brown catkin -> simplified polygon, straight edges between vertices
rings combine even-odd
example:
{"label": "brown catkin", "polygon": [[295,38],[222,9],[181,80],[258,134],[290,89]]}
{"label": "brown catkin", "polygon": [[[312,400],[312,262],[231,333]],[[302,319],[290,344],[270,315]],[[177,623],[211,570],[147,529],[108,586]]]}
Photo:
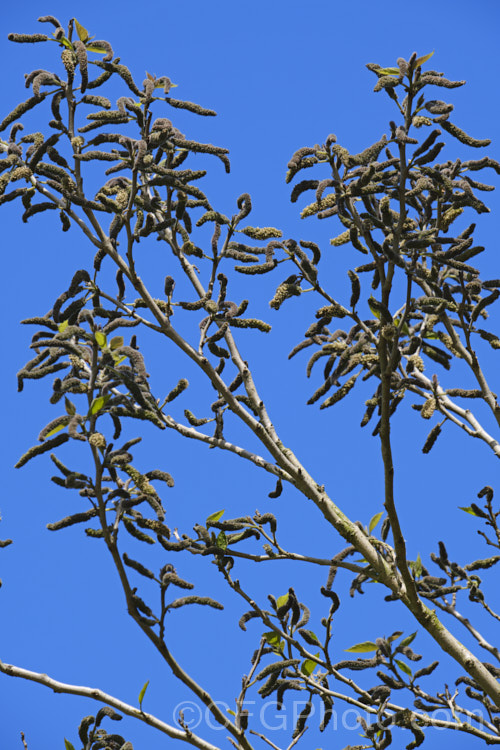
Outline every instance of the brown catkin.
{"label": "brown catkin", "polygon": [[89,443],[94,447],[99,448],[104,450],[106,447],[106,438],[100,432],[96,432],[89,436]]}
{"label": "brown catkin", "polygon": [[441,431],[441,425],[437,423],[432,429],[427,437],[426,441],[422,449],[422,453],[429,453],[437,439]]}
{"label": "brown catkin", "polygon": [[81,93],[83,94],[86,89],[88,81],[88,67],[87,54],[84,43],[79,40],[74,42],[74,46],[78,63],[80,69],[81,77]]}
{"label": "brown catkin", "polygon": [[39,42],[48,41],[49,37],[43,34],[22,34],[10,33],[7,40],[19,43],[35,43]]}
{"label": "brown catkin", "polygon": [[61,59],[64,66],[66,70],[68,77],[68,81],[70,84],[73,80],[76,67],[76,59],[74,53],[68,49],[64,49],[61,55]]}
{"label": "brown catkin", "polygon": [[436,408],[436,401],[434,397],[430,397],[424,403],[420,412],[422,418],[427,419],[431,418]]}

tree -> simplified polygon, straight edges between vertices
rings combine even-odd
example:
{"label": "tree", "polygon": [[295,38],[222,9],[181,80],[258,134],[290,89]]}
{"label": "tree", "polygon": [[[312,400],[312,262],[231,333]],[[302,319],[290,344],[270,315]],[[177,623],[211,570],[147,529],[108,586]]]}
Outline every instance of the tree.
{"label": "tree", "polygon": [[[36,326],[31,346],[36,355],[19,371],[19,382],[55,375],[50,400],[59,410],[16,466],[47,452],[58,470],[53,482],[79,496],[77,511],[48,526],[53,532],[83,523],[86,535],[105,547],[117,573],[129,614],[168,668],[226,732],[234,747],[253,748],[255,737],[277,748],[246,708],[256,693],[280,708],[296,693],[303,706],[286,744],[297,745],[310,724],[326,731],[340,702],[361,710],[362,747],[385,748],[402,735],[407,747],[417,747],[433,729],[442,728],[470,734],[490,744],[499,744],[500,674],[498,649],[484,637],[484,617],[498,618],[484,580],[500,555],[451,561],[443,541],[431,556],[409,560],[395,494],[391,424],[408,401],[423,419],[434,421],[422,450],[429,453],[447,422],[482,441],[498,456],[500,447],[484,426],[489,418],[500,425],[500,408],[478,358],[482,342],[500,349],[500,339],[486,328],[487,308],[499,298],[500,280],[484,280],[469,261],[485,249],[474,244],[474,223],[455,233],[463,215],[489,211],[476,193],[492,189],[470,174],[489,168],[500,174],[500,164],[488,157],[436,162],[448,136],[477,149],[490,143],[473,138],[449,120],[453,105],[431,98],[435,87],[453,89],[464,84],[424,68],[431,56],[399,58],[395,67],[367,66],[376,77],[375,92],[384,90],[394,103],[399,124],[390,121],[390,135],[353,155],[330,134],[323,144],[299,149],[289,160],[287,182],[293,182],[292,202],[314,191],[301,216],[338,220],[342,231],[331,243],[368,256],[348,271],[351,289],[346,299],[338,299],[316,242],[283,238],[281,229],[248,225],[252,206],[249,194],[240,195],[234,215],[222,214],[197,184],[206,174],[192,164],[197,153],[215,156],[229,170],[228,150],[187,137],[165,116],[165,105],[210,118],[214,111],[171,97],[171,79],[149,74],[140,87],[106,41],[97,41],[73,18],[65,32],[56,18],[39,19],[56,27],[52,35],[10,34],[12,42],[52,42],[60,47],[65,76],[38,68],[25,78],[33,95],[2,120],[0,132],[11,126],[2,161],[1,204],[21,198],[24,222],[41,212],[57,210],[63,231],[80,230],[96,250],[92,268],[78,270],[47,313],[22,322]],[[322,381],[308,402],[331,408],[351,392],[370,390],[361,426],[371,424],[382,453],[384,502],[366,525],[349,517],[300,461],[273,423],[242,349],[241,328],[269,334],[269,322],[245,314],[252,301],[238,297],[238,273],[252,291],[263,275],[277,276],[270,307],[284,316],[293,296],[315,300],[315,314],[304,336],[300,330],[291,357],[309,349],[308,375],[322,359]],[[191,529],[172,529],[162,499],[174,482],[166,467],[149,469],[133,459],[140,437],[126,435],[130,421],[141,432],[150,425],[233,454],[271,475],[273,501],[292,487],[321,513],[326,527],[335,531],[335,554],[321,558],[288,549],[279,534],[287,506],[238,516],[216,508]],[[178,610],[224,609],[217,597],[195,590],[182,569],[189,555],[212,566],[231,593],[246,605],[239,626],[248,631],[255,649],[230,714],[185,670],[169,644],[169,625]],[[356,645],[336,643],[333,632],[341,603],[337,593],[339,573],[350,574],[353,596],[375,581],[416,622],[414,626],[462,669],[454,690],[426,657],[418,670],[410,664],[423,658],[410,648],[417,634],[398,631]],[[0,662],[0,671],[38,682],[59,692],[89,696],[105,706],[81,721],[78,734],[84,748],[131,748],[129,743],[100,724],[124,713],[199,748],[215,747],[209,731],[193,729],[181,713],[175,725],[143,711],[147,682],[135,707],[96,688],[64,684],[50,676]],[[244,580],[250,561],[273,567],[283,561],[310,565],[324,609],[311,631],[309,607],[290,585],[279,597],[263,590],[254,598]],[[189,388],[187,378],[151,386],[143,353],[150,347],[181,352],[203,378],[189,410],[173,403]],[[143,280],[143,245],[152,234],[166,247],[171,265],[157,297]],[[487,484],[464,510],[488,527],[480,532],[489,546],[500,547],[500,535],[492,488]],[[22,117],[48,99],[51,109],[50,132],[23,134]],[[121,84],[116,106],[96,89]],[[455,371],[466,388],[448,384]],[[295,179],[304,168],[314,179]],[[312,714],[321,705],[320,722]]]}

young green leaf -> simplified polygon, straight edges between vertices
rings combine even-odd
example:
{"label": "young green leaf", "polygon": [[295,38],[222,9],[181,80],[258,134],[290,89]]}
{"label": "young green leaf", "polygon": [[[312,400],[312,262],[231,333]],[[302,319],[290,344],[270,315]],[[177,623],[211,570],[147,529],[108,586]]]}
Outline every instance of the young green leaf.
{"label": "young green leaf", "polygon": [[461,510],[471,515],[476,516],[478,516],[477,515],[471,507],[464,507],[458,506],[460,510]]}
{"label": "young green leaf", "polygon": [[415,61],[415,67],[418,67],[422,65],[426,62],[433,56],[434,52],[433,50],[432,52],[426,55],[419,58]]}
{"label": "young green leaf", "polygon": [[386,68],[380,68],[376,71],[378,75],[392,75],[399,76],[401,72],[399,68],[393,67],[388,67]]}
{"label": "young green leaf", "polygon": [[368,303],[368,305],[373,315],[378,319],[380,319],[380,313],[372,304],[369,298]]}
{"label": "young green leaf", "polygon": [[66,427],[66,423],[61,423],[48,432],[45,436],[45,438],[49,438],[51,437]]}
{"label": "young green leaf", "polygon": [[100,331],[96,331],[95,334],[95,338],[97,343],[102,350],[107,344],[107,339],[106,335],[102,332]]}
{"label": "young green leaf", "polygon": [[282,653],[284,649],[284,643],[281,639],[279,634],[272,631],[268,631],[270,632],[263,633],[263,637],[266,641],[273,649],[276,653]]}
{"label": "young green leaf", "polygon": [[[405,335],[409,335],[410,331],[408,325],[404,323],[401,330]],[[396,315],[393,320],[393,324],[397,327],[399,326],[400,320]]]}
{"label": "young green leaf", "polygon": [[421,576],[422,574],[423,568],[422,561],[419,553],[417,556],[417,560],[412,563],[411,564],[412,569],[414,574],[417,578]]}
{"label": "young green leaf", "polygon": [[362,642],[355,645],[345,650],[347,652],[362,653],[369,652],[378,650],[377,644],[369,641],[365,641],[367,642]]}
{"label": "young green leaf", "polygon": [[283,606],[288,602],[289,595],[288,591],[287,593],[279,597],[276,602],[278,609]]}
{"label": "young green leaf", "polygon": [[65,405],[66,413],[70,416],[74,416],[76,413],[76,407],[70,399],[66,396],[65,397]]}
{"label": "young green leaf", "polygon": [[82,26],[76,19],[74,19],[75,25],[75,27],[79,38],[84,44],[88,41],[89,37],[89,33],[86,28]]}
{"label": "young green leaf", "polygon": [[371,533],[375,528],[381,519],[384,513],[384,511],[382,511],[374,515],[370,521],[368,528],[368,533],[371,534]]}
{"label": "young green leaf", "polygon": [[124,345],[124,340],[123,336],[115,336],[110,340],[109,345],[109,349],[113,350],[120,347]]}
{"label": "young green leaf", "polygon": [[92,44],[86,46],[87,51],[95,52],[100,54],[104,54],[108,52],[108,50],[98,45]]}
{"label": "young green leaf", "polygon": [[58,42],[64,46],[72,51],[73,51],[73,46],[69,40],[65,37],[62,37],[57,39]]}
{"label": "young green leaf", "polygon": [[92,403],[90,408],[89,415],[90,416],[94,415],[103,408],[112,395],[107,393],[106,395],[95,398]]}
{"label": "young green leaf", "polygon": [[[310,659],[306,659],[302,664],[300,669],[301,673],[308,677],[313,673],[318,664],[314,661]],[[314,656],[319,657],[319,652]]]}
{"label": "young green leaf", "polygon": [[64,737],[65,750],[75,750],[74,746],[73,745],[70,741],[65,738]]}
{"label": "young green leaf", "polygon": [[226,550],[228,545],[228,543],[227,538],[225,533],[222,529],[217,537],[216,544],[216,545],[219,549]]}
{"label": "young green leaf", "polygon": [[403,631],[395,631],[393,634],[386,639],[390,642],[392,642],[398,638],[402,635],[403,635]]}
{"label": "young green leaf", "polygon": [[400,660],[395,660],[396,663],[403,672],[410,677],[412,677],[412,671],[409,666]]}
{"label": "young green leaf", "polygon": [[64,331],[67,327],[69,323],[68,320],[64,320],[59,324],[58,329],[59,333],[63,333]]}
{"label": "young green leaf", "polygon": [[142,712],[142,703],[147,689],[150,681],[148,680],[143,686],[140,692],[138,697],[139,707]]}
{"label": "young green leaf", "polygon": [[208,527],[210,523],[215,523],[221,519],[225,511],[225,509],[221,510],[213,513],[207,517],[206,522],[206,526]]}
{"label": "young green leaf", "polygon": [[279,634],[273,631],[271,631],[263,633],[263,637],[266,641],[268,644],[273,646],[280,642],[280,638]]}

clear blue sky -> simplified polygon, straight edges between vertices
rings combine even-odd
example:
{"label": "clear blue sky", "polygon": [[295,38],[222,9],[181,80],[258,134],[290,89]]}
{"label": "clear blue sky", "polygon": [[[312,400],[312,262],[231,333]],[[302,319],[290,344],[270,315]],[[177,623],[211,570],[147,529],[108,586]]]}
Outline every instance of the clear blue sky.
{"label": "clear blue sky", "polygon": [[[231,176],[213,162],[207,184],[218,210],[231,215],[242,191],[253,195],[253,226],[277,225],[288,236],[313,240],[327,249],[329,239],[339,233],[336,224],[300,221],[298,204],[291,204],[284,178],[288,160],[299,147],[323,142],[330,132],[353,153],[378,140],[396,113],[386,95],[371,93],[375,80],[364,63],[394,64],[397,57],[436,51],[431,65],[453,79],[467,79],[467,87],[446,93],[455,106],[454,122],[476,137],[494,139],[487,154],[499,160],[498,37],[500,14],[497,0],[450,0],[392,4],[359,0],[352,2],[200,2],[88,2],[76,4],[54,0],[50,6],[29,0],[4,7],[1,22],[2,117],[27,96],[23,73],[50,66],[56,45],[30,47],[8,43],[6,33],[44,31],[35,18],[48,12],[65,24],[73,14],[96,38],[107,39],[141,82],[145,71],[168,76],[178,85],[174,95],[217,110],[218,118],[202,119],[182,112],[173,122],[194,138],[230,148]],[[49,674],[63,681],[96,686],[133,704],[144,681],[151,681],[144,708],[171,722],[172,705],[188,696],[155,660],[155,654],[128,618],[103,546],[85,538],[80,526],[52,534],[44,526],[76,510],[77,499],[49,482],[53,464],[44,456],[18,472],[11,468],[48,420],[59,414],[48,402],[48,383],[27,382],[23,394],[17,394],[15,372],[28,360],[30,331],[18,324],[22,318],[45,313],[76,270],[91,264],[92,250],[75,230],[63,235],[50,212],[22,225],[20,205],[10,203],[0,208],[3,243],[2,332],[5,350],[1,378],[3,425],[1,524],[0,538],[13,537],[16,543],[0,553],[1,659]],[[272,334],[243,335],[241,341],[280,434],[346,513],[365,523],[383,507],[378,442],[358,427],[364,409],[357,392],[336,408],[322,411],[304,404],[318,383],[306,380],[303,357],[287,362],[287,355],[310,321],[310,309],[293,298],[278,314],[267,305],[281,277],[238,279],[242,296],[255,295],[251,313],[273,322]],[[224,506],[231,517],[258,510],[276,512],[289,548],[330,555],[342,547],[315,511],[289,490],[278,500],[269,500],[270,480],[243,462],[172,435],[150,431],[137,455],[149,468],[160,467],[174,474],[177,486],[166,494],[167,522],[188,533],[195,522]],[[448,428],[429,456],[420,452],[429,425],[407,408],[395,422],[396,488],[411,558],[436,550],[438,539],[448,539],[451,556],[461,556],[471,519],[456,508],[470,503],[484,483],[495,487],[499,463],[484,445]],[[226,613],[210,612],[196,621],[191,613],[175,612],[170,619],[170,642],[182,663],[220,699],[231,704],[258,638],[257,628],[234,632],[244,607],[226,592],[212,569],[204,572],[199,562],[174,560],[181,571],[226,603]],[[79,720],[99,707],[90,701],[54,695],[45,688],[0,676],[0,748],[21,748],[20,731],[25,731],[30,750],[59,750],[66,735],[78,747],[76,730]],[[345,603],[337,619],[338,659],[352,643],[411,628],[411,622],[394,603],[385,616],[375,612],[381,596],[348,599],[346,580],[338,584]],[[245,580],[253,595],[282,594],[293,584],[303,601],[316,600],[322,577],[311,580],[310,570],[245,568]],[[477,240],[489,248],[479,262],[486,275],[498,278],[498,193],[485,195],[492,214],[479,216]],[[168,391],[190,369],[168,353],[156,355],[150,370],[158,387]],[[131,719],[114,728],[133,742],[135,750],[160,750],[168,741]],[[143,274],[154,286],[168,273],[154,242],[144,243]],[[360,741],[356,730],[305,739],[302,747],[339,747]],[[339,253],[340,275],[331,282],[340,295],[347,292],[345,269],[350,261],[344,246]],[[437,749],[445,739],[464,749],[472,740],[439,734],[426,745]],[[497,351],[486,362],[493,381],[498,370]],[[454,680],[457,672],[443,668],[441,682]],[[222,731],[211,738],[224,744]],[[414,646],[426,648],[422,635]]]}

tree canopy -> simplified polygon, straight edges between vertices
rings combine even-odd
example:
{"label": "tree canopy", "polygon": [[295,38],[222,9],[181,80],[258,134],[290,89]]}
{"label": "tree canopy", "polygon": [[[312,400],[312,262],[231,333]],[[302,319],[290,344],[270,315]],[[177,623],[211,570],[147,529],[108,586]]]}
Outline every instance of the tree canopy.
{"label": "tree canopy", "polygon": [[[496,621],[494,575],[500,541],[493,487],[483,483],[463,511],[484,542],[481,557],[473,544],[457,559],[448,552],[446,534],[434,550],[422,544],[417,557],[410,554],[400,510],[405,494],[396,482],[394,427],[404,409],[409,432],[417,419],[429,423],[423,445],[408,438],[407,451],[428,453],[457,429],[498,458],[500,414],[489,353],[500,348],[500,340],[487,318],[500,293],[500,279],[482,277],[478,256],[486,249],[475,241],[476,222],[487,208],[488,175],[500,174],[500,163],[483,152],[491,140],[473,137],[455,123],[453,104],[434,97],[465,84],[431,68],[432,54],[414,54],[387,67],[369,63],[376,94],[387,97],[393,117],[386,133],[355,154],[332,134],[291,154],[285,181],[303,216],[331,224],[330,246],[287,236],[286,227],[253,226],[251,195],[243,192],[228,209],[202,185],[212,162],[230,170],[228,148],[203,141],[175,126],[179,110],[210,119],[214,110],[177,97],[170,77],[148,73],[140,83],[106,40],[97,40],[74,18],[65,29],[54,16],[44,16],[44,33],[8,35],[15,43],[48,45],[56,51],[57,70],[37,68],[24,78],[31,95],[1,120],[0,206],[16,200],[26,223],[48,216],[69,237],[82,232],[94,256],[90,265],[83,257],[50,308],[21,322],[34,328],[29,359],[18,373],[18,391],[40,378],[50,383],[51,418],[15,466],[20,468],[41,454],[53,461],[55,486],[69,490],[65,517],[48,523],[49,531],[83,530],[87,556],[97,546],[105,552],[139,637],[147,639],[163,667],[205,718],[194,724],[173,695],[164,713],[146,713],[149,681],[141,688],[135,705],[97,685],[79,686],[21,664],[0,663],[1,672],[102,703],[65,741],[67,748],[131,750],[132,743],[109,727],[124,714],[195,747],[290,747],[330,741],[346,709],[355,710],[362,748],[382,749],[396,742],[413,749],[438,730],[470,735],[487,744],[500,744],[500,652],[489,636],[489,620]],[[273,336],[272,322],[287,315],[293,303],[299,314],[289,319],[294,341],[288,359],[301,362],[312,381],[305,398],[320,418],[326,410],[341,437],[343,426],[335,411],[345,398],[362,402],[361,427],[371,432],[382,466],[369,518],[359,520],[336,491],[334,476],[328,484],[293,450],[278,423],[246,353],[250,337]],[[204,483],[206,511],[191,526],[179,523],[179,509],[194,499],[175,496],[175,451],[192,451],[194,470],[199,470],[195,445],[213,449]],[[223,487],[224,461],[237,459],[268,479],[269,490],[243,511]],[[230,673],[224,697],[215,693],[206,650],[218,649],[220,669],[231,668],[223,634],[239,623],[245,674]],[[335,623],[348,608],[367,621],[370,640],[338,642]],[[301,514],[314,505],[318,536],[304,538],[300,516],[289,519],[289,498]],[[139,443],[161,441],[168,434],[176,437],[157,466]],[[264,722],[261,704],[293,715],[294,722],[277,728]],[[337,282],[335,251],[346,246],[348,289]],[[144,248],[155,239],[161,247],[163,267],[152,269]],[[286,362],[267,362],[268,375],[286,386]],[[267,585],[282,564],[287,582],[279,591]],[[429,488],[439,502],[447,492],[445,476]],[[346,471],[362,473],[367,463],[358,454]],[[308,586],[296,586],[295,569],[305,566]],[[183,624],[203,635],[178,641]],[[265,309],[260,302],[261,287],[273,289]],[[459,146],[461,155],[441,160],[442,152]],[[106,615],[89,607],[89,624]],[[411,486],[411,471],[405,470],[402,486]],[[299,396],[289,393],[292,416]],[[259,564],[258,588],[250,571]],[[335,451],[333,433],[323,436]]]}

